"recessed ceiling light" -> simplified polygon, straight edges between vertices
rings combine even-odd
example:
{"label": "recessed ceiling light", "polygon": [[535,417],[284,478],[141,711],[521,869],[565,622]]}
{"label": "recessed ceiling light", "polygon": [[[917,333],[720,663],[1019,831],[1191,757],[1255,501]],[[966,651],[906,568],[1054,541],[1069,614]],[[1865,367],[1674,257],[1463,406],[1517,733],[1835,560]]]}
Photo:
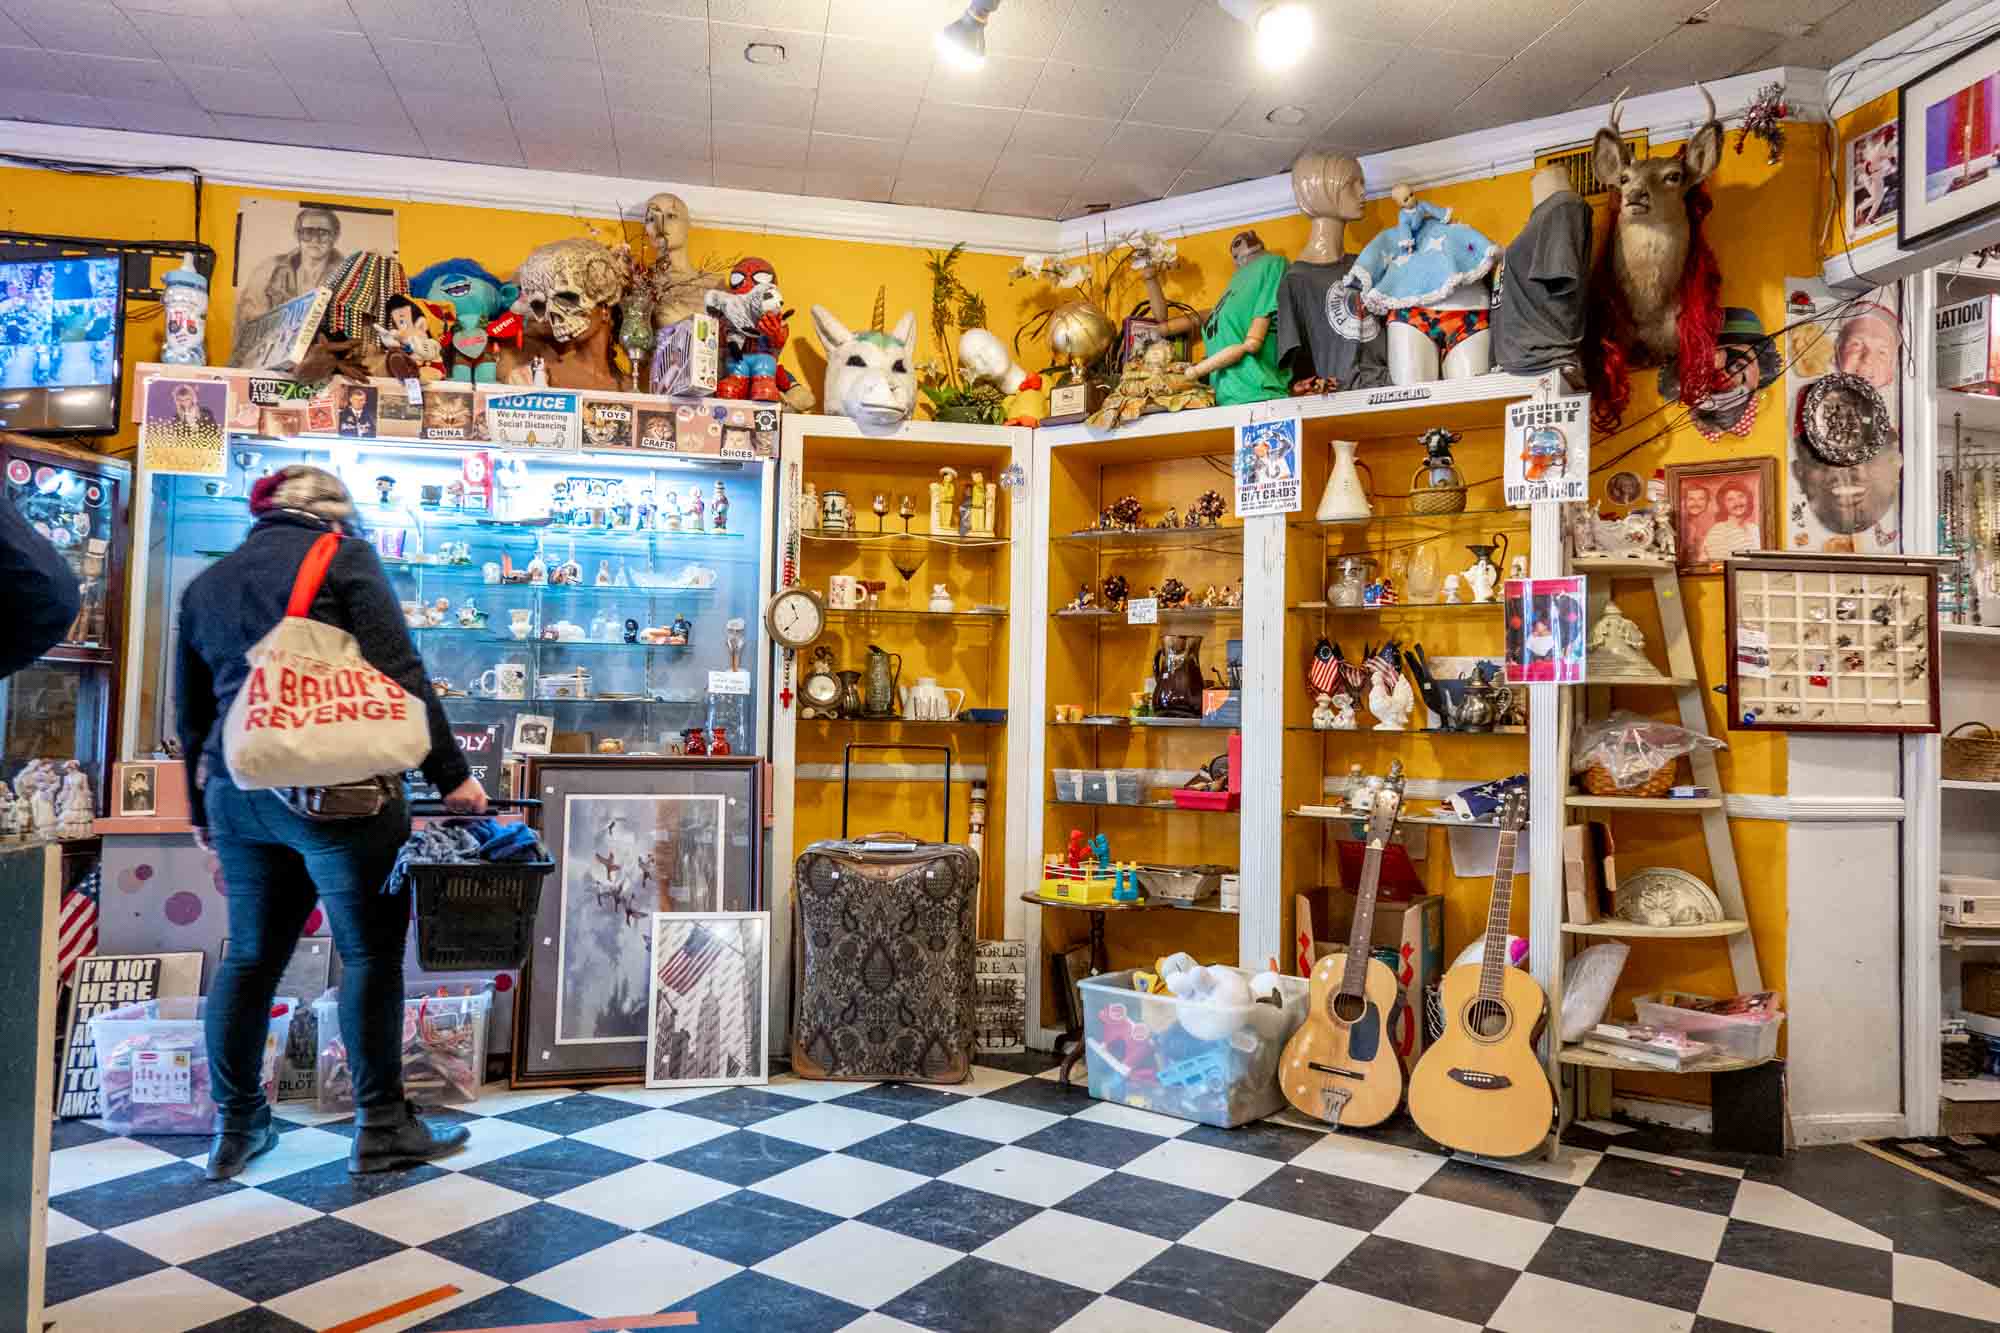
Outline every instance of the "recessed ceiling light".
{"label": "recessed ceiling light", "polygon": [[779,65],[785,63],[787,58],[786,48],[782,44],[766,42],[751,42],[745,48],[745,58],[748,63],[760,65]]}
{"label": "recessed ceiling light", "polygon": [[1305,108],[1296,105],[1288,104],[1273,108],[1264,118],[1270,123],[1281,126],[1295,126],[1304,122],[1307,116]]}
{"label": "recessed ceiling light", "polygon": [[1289,68],[1300,60],[1311,45],[1313,33],[1312,11],[1299,0],[1217,0],[1222,9],[1235,19],[1252,26],[1254,47],[1261,67],[1274,70]]}

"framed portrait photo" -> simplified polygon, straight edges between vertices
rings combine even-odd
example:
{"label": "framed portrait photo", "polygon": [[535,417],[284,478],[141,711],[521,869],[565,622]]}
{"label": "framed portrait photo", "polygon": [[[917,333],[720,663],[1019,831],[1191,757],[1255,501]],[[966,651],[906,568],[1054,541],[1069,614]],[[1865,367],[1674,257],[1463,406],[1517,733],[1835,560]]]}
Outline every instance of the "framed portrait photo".
{"label": "framed portrait photo", "polygon": [[1720,573],[1726,560],[1743,552],[1778,549],[1776,459],[1767,456],[1668,466],[1665,470],[1668,495],[1673,510],[1679,567],[1683,573]]}
{"label": "framed portrait photo", "polygon": [[1898,89],[1898,135],[1901,146],[1897,244],[1906,248],[1970,226],[1988,216],[2000,202],[2000,38],[1991,38],[1957,53]]}
{"label": "framed portrait photo", "polygon": [[158,769],[156,764],[145,762],[124,762],[117,765],[118,778],[116,812],[121,817],[151,817],[158,813]]}
{"label": "framed portrait photo", "polygon": [[768,1082],[769,912],[676,913],[660,912],[651,917],[651,964],[646,1051],[645,1086],[658,1088],[758,1084]]}
{"label": "framed portrait photo", "polygon": [[515,1017],[513,1079],[515,1087],[640,1081],[653,1073],[648,1057],[656,915],[751,913],[761,908],[762,761],[755,757],[659,758],[557,755],[526,760],[523,790],[542,802],[537,826],[558,867],[543,888]]}
{"label": "framed portrait photo", "polygon": [[522,713],[516,715],[511,748],[514,753],[522,755],[543,756],[550,754],[555,734],[555,722],[553,716]]}

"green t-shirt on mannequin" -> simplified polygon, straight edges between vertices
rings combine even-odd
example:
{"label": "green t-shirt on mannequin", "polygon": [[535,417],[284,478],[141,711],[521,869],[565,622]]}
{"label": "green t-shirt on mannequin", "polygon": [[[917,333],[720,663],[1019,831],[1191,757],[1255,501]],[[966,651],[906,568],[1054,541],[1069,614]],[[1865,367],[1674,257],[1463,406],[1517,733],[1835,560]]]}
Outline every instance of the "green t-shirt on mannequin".
{"label": "green t-shirt on mannequin", "polygon": [[1288,397],[1290,381],[1279,363],[1276,330],[1280,287],[1288,262],[1280,255],[1263,252],[1236,269],[1222,297],[1202,330],[1206,354],[1245,341],[1252,323],[1260,316],[1270,321],[1261,348],[1234,364],[1214,371],[1209,377],[1218,405],[1250,403]]}

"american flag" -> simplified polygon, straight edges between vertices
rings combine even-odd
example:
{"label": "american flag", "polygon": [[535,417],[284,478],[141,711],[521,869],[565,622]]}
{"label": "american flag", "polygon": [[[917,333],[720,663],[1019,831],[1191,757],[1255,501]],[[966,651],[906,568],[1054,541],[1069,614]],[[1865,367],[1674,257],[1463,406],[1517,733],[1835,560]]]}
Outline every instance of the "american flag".
{"label": "american flag", "polygon": [[98,944],[99,897],[101,882],[99,870],[94,868],[64,893],[60,901],[58,917],[58,962],[60,983],[68,983],[78,960],[95,952]]}
{"label": "american flag", "polygon": [[1325,638],[1320,638],[1306,667],[1306,677],[1311,695],[1332,695],[1342,689],[1352,691],[1366,679],[1360,670],[1343,660],[1337,647]]}
{"label": "american flag", "polygon": [[700,925],[693,925],[683,943],[659,968],[659,983],[681,995],[687,995],[718,959],[723,942],[717,934]]}

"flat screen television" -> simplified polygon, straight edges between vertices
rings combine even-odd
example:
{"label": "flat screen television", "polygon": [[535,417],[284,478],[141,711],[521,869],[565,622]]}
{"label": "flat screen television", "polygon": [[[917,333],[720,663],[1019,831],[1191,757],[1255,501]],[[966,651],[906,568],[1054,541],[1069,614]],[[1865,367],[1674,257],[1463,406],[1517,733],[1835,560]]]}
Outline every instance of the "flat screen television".
{"label": "flat screen television", "polygon": [[118,429],[122,402],[122,331],[125,317],[121,258],[108,254],[0,261],[0,429],[47,434],[111,433]]}

